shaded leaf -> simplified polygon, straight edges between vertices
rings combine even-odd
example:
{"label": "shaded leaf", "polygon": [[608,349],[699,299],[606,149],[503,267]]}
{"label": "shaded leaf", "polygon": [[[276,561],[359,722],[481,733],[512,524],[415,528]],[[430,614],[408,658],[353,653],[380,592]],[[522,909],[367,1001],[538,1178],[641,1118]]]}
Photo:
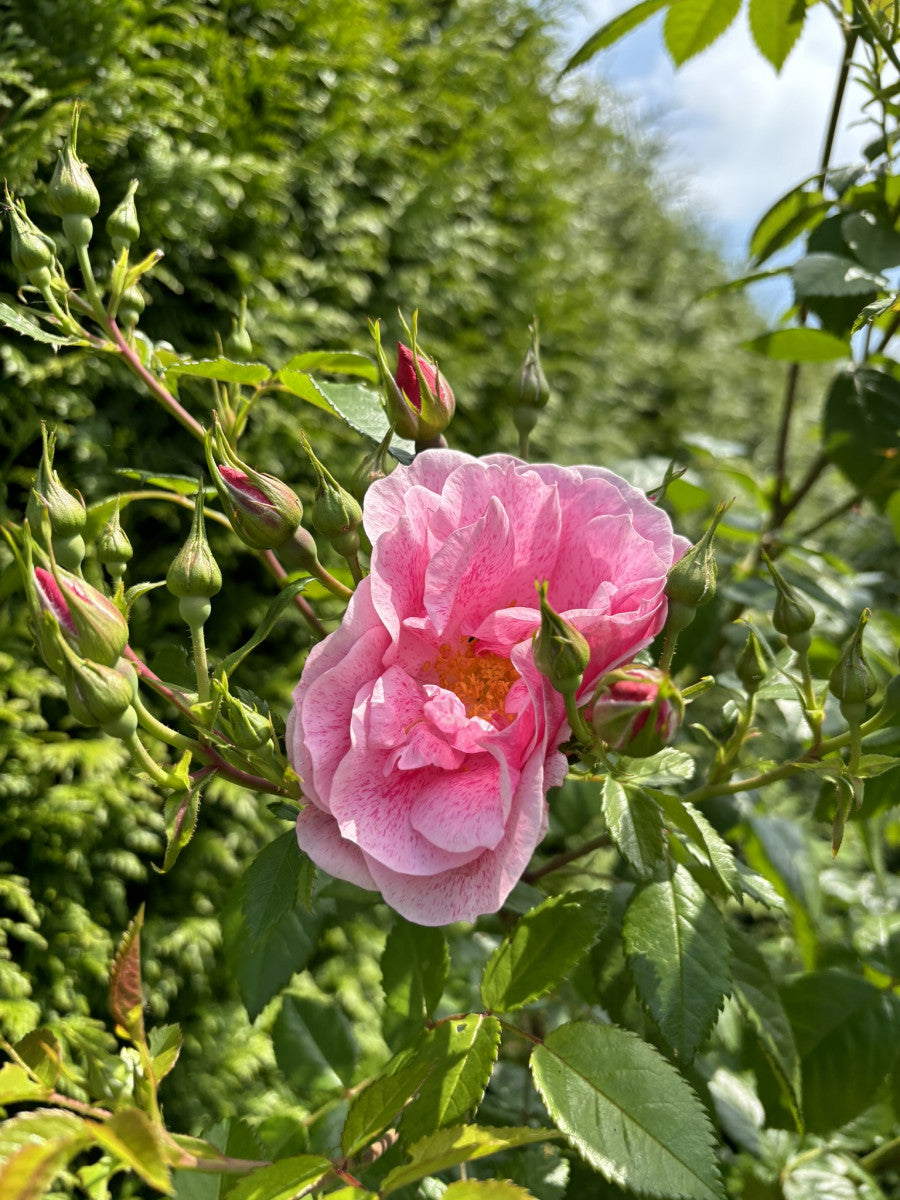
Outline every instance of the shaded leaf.
{"label": "shaded leaf", "polygon": [[795,1115],[799,1118],[801,1110],[801,1078],[800,1061],[789,1020],[765,959],[747,935],[732,925],[728,931],[732,955],[732,982],[734,998],[759,1041],[765,1054],[777,1077],[785,1088]]}
{"label": "shaded leaf", "polygon": [[453,1183],[444,1191],[442,1200],[533,1200],[533,1194],[522,1187],[507,1180],[466,1180]]}
{"label": "shaded leaf", "polygon": [[342,1150],[348,1158],[356,1155],[390,1125],[415,1094],[431,1070],[433,1064],[417,1060],[410,1065],[375,1079],[351,1101],[341,1138]]}
{"label": "shaded leaf", "polygon": [[303,1095],[318,1090],[350,1085],[356,1065],[357,1050],[348,1022],[339,1008],[333,1003],[329,1004],[312,998],[286,995],[272,1033],[275,1054],[280,1068]]}
{"label": "shaded leaf", "polygon": [[402,1127],[407,1142],[441,1127],[458,1122],[479,1106],[496,1062],[501,1033],[500,1025],[496,1018],[480,1013],[473,1013],[460,1017],[448,1018],[426,1032],[419,1043],[408,1051],[409,1060],[431,1068],[415,1102],[404,1113]]}
{"label": "shaded leaf", "polygon": [[54,1088],[59,1077],[61,1066],[61,1049],[58,1039],[50,1030],[40,1028],[32,1031],[14,1045],[14,1052],[46,1088]]}
{"label": "shaded leaf", "polygon": [[297,902],[297,892],[303,858],[298,845],[295,831],[291,829],[278,836],[258,853],[245,872],[242,905],[242,911],[251,948],[255,947],[260,938],[293,909]]}
{"label": "shaded leaf", "polygon": [[644,790],[634,787],[627,788],[608,774],[602,788],[602,813],[608,829],[619,851],[633,869],[640,879],[650,879],[665,860],[665,836],[663,815],[659,807]]}
{"label": "shaded leaf", "polygon": [[93,1137],[105,1150],[135,1173],[149,1185],[159,1191],[171,1194],[172,1188],[165,1146],[161,1129],[142,1112],[134,1107],[116,1112],[107,1121],[92,1123]]}
{"label": "shaded leaf", "polygon": [[871,368],[860,368],[836,374],[826,397],[823,421],[825,448],[829,458],[861,493],[868,495],[878,504],[884,505],[900,479],[900,383],[891,374]]}
{"label": "shaded leaf", "polygon": [[740,902],[744,891],[741,881],[739,866],[731,848],[703,814],[691,804],[665,792],[653,791],[653,795],[671,824],[685,833],[692,843],[706,855],[712,870],[722,886],[723,895],[731,895]]}
{"label": "shaded leaf", "polygon": [[863,295],[889,287],[889,282],[884,276],[872,273],[854,260],[835,253],[823,252],[814,252],[808,254],[792,266],[791,273],[795,294],[798,299],[813,297],[843,297]]}
{"label": "shaded leaf", "polygon": [[675,64],[679,66],[712,44],[731,24],[739,12],[742,0],[673,0],[669,7],[664,24],[664,40]]}
{"label": "shaded leaf", "polygon": [[142,904],[135,917],[130,924],[118,947],[110,976],[110,1008],[118,1028],[134,1042],[144,1042],[143,1006],[140,951],[140,933],[143,925],[144,909]]}
{"label": "shaded leaf", "polygon": [[385,1000],[382,1022],[384,1036],[388,1045],[396,1049],[418,1035],[427,1020],[433,1016],[443,992],[449,968],[449,954],[445,937],[439,928],[418,926],[396,914],[381,957],[382,984]]}
{"label": "shaded leaf", "polygon": [[605,915],[607,899],[602,893],[576,892],[552,897],[522,917],[489,958],[481,982],[481,998],[488,1008],[503,1012],[513,1011],[542,996],[560,983],[591,946]]}
{"label": "shaded leaf", "polygon": [[900,265],[900,236],[891,225],[886,224],[873,214],[868,212],[856,212],[845,215],[841,222],[841,231],[845,241],[859,261],[871,271],[878,273],[890,268]]}
{"label": "shaded leaf", "polygon": [[385,1196],[420,1179],[460,1164],[502,1151],[544,1140],[555,1135],[552,1130],[521,1127],[482,1127],[471,1125],[461,1125],[449,1129],[441,1130],[415,1143],[410,1150],[411,1163],[391,1170],[382,1182],[380,1194]]}
{"label": "shaded leaf", "polygon": [[653,1048],[631,1032],[615,1027],[578,1022],[558,1027],[531,1055],[531,1066],[537,1088],[553,1120],[579,1152],[606,1180],[640,1194],[670,1200],[673,1195],[698,1200],[725,1200],[714,1153],[712,1128],[700,1101],[680,1073]]}
{"label": "shaded leaf", "polygon": [[754,265],[759,265],[780,249],[785,247],[810,228],[823,220],[831,205],[820,190],[805,191],[811,181],[807,179],[778,199],[760,219],[750,237],[749,251]]}
{"label": "shaded leaf", "polygon": [[667,1042],[680,1058],[690,1062],[709,1032],[730,985],[729,947],[722,915],[686,869],[676,865],[669,877],[642,885],[633,894],[626,911],[623,932],[628,965],[642,999]]}
{"label": "shaded leaf", "polygon": [[69,345],[81,345],[85,344],[81,339],[53,334],[40,325],[23,311],[0,300],[0,323],[15,332],[36,341],[56,346]]}

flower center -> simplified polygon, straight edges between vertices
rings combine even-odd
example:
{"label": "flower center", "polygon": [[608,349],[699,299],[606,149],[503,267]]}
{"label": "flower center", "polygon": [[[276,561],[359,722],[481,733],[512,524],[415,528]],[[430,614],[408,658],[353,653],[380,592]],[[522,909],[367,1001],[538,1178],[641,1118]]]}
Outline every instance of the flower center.
{"label": "flower center", "polygon": [[464,704],[468,716],[492,720],[499,719],[512,720],[512,716],[505,713],[505,701],[510,688],[521,677],[508,658],[489,653],[477,653],[475,639],[466,639],[455,648],[447,643],[441,645],[435,662],[423,664],[423,669],[433,669],[442,687],[455,693]]}

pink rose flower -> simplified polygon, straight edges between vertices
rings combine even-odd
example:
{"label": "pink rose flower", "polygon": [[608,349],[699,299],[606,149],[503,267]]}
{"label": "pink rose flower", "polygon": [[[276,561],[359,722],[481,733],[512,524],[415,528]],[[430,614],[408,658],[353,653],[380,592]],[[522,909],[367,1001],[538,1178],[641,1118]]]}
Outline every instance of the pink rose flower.
{"label": "pink rose flower", "polygon": [[569,736],[562,697],[534,667],[531,639],[540,622],[535,580],[548,580],[548,603],[585,636],[592,652],[577,699],[584,703],[602,673],[629,659],[661,630],[666,614],[665,583],[668,570],[690,544],[673,533],[668,516],[622,479],[601,468],[527,464],[503,454],[477,459],[451,450],[429,450],[370,487],[365,499],[364,524],[372,543],[371,573],[357,588],[340,627],[310,652],[286,727],[288,750],[309,802],[297,821],[298,844],[328,873],[381,893],[387,903],[414,923],[439,925],[498,910],[525,869],[547,826],[547,789],[562,783],[568,765],[559,747]]}

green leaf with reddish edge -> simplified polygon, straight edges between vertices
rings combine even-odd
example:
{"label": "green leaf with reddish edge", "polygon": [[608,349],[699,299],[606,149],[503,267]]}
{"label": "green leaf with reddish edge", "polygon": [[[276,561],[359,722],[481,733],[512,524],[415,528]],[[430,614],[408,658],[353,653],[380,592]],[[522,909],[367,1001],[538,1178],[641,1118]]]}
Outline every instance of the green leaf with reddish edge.
{"label": "green leaf with reddish edge", "polygon": [[91,1123],[92,1135],[96,1142],[115,1158],[134,1172],[150,1186],[166,1195],[173,1192],[165,1144],[161,1128],[155,1124],[138,1108],[126,1108],[115,1113],[107,1121]]}
{"label": "green leaf with reddish edge", "polygon": [[802,363],[832,361],[838,359],[850,359],[852,351],[849,342],[823,330],[803,327],[777,330],[741,343],[742,349],[778,361]]}
{"label": "green leaf with reddish edge", "polygon": [[336,1004],[290,994],[285,996],[272,1032],[275,1055],[280,1069],[303,1094],[352,1084],[357,1057],[357,1048],[348,1022]]}
{"label": "green leaf with reddish edge", "polygon": [[647,20],[662,8],[667,7],[671,0],[641,0],[643,1],[615,17],[597,30],[579,47],[566,63],[561,74],[565,74],[587,61],[600,51],[613,44],[635,28]]}
{"label": "green leaf with reddish edge", "polygon": [[193,785],[189,790],[172,793],[166,798],[164,806],[164,817],[166,833],[166,849],[162,868],[154,868],[160,873],[166,873],[173,867],[181,852],[190,841],[197,826],[202,788],[202,781]]}
{"label": "green leaf with reddish edge", "polygon": [[732,925],[728,931],[732,957],[732,984],[734,998],[749,1025],[753,1030],[772,1068],[785,1090],[796,1121],[801,1124],[801,1064],[788,1017],[765,959],[748,936]]}
{"label": "green leaf with reddish edge", "polygon": [[278,372],[279,376],[286,370],[305,372],[317,370],[337,374],[346,374],[358,376],[374,384],[378,382],[378,371],[376,363],[367,355],[353,351],[308,351],[292,357]]}
{"label": "green leaf with reddish edge", "polygon": [[782,989],[781,996],[793,1030],[801,1060],[804,1115],[809,1132],[824,1134],[841,1127],[867,1109],[896,1061],[900,1047],[900,1005],[896,996],[863,978],[840,970],[825,970],[799,976]]}
{"label": "green leaf with reddish edge", "polygon": [[571,892],[550,898],[520,918],[487,961],[481,984],[482,1000],[488,1008],[503,1012],[514,1011],[547,993],[561,981],[588,950],[596,937],[606,912],[606,896],[597,892]]}
{"label": "green leaf with reddish edge", "polygon": [[71,345],[85,345],[84,340],[76,337],[61,336],[50,332],[35,322],[22,310],[16,308],[0,300],[0,324],[19,334],[30,338],[36,341],[56,346]]}
{"label": "green leaf with reddish edge", "polygon": [[277,837],[258,853],[245,872],[242,911],[251,947],[255,945],[262,936],[295,907],[303,859],[294,829],[290,829]]}
{"label": "green leaf with reddish edge", "polygon": [[405,1111],[402,1121],[402,1131],[406,1141],[414,1140],[436,1129],[458,1122],[479,1106],[497,1059],[501,1031],[498,1019],[482,1013],[473,1013],[464,1016],[445,1019],[423,1034],[418,1044],[410,1048],[408,1061],[431,1068],[419,1091],[418,1099]]}
{"label": "green leaf with reddish edge", "polygon": [[143,1002],[141,977],[140,934],[144,918],[144,906],[142,904],[118,946],[111,972],[109,998],[111,1012],[119,1029],[133,1041],[139,1043],[144,1041]]}
{"label": "green leaf with reddish edge", "polygon": [[710,1031],[730,986],[729,946],[722,914],[686,869],[676,865],[667,877],[639,886],[629,901],[622,930],[628,964],[640,996],[668,1044],[684,1061],[690,1061]]}
{"label": "green leaf with reddish edge", "polygon": [[441,929],[416,925],[395,914],[381,958],[382,983],[385,999],[382,1023],[385,1040],[392,1049],[398,1049],[420,1033],[426,1021],[433,1016],[442,995],[449,969],[449,954],[445,937]]}
{"label": "green leaf with reddish edge", "polygon": [[665,834],[663,817],[659,807],[647,793],[639,788],[625,787],[611,776],[607,776],[602,787],[601,811],[616,847],[640,879],[650,879],[665,860]]}
{"label": "green leaf with reddish edge", "polygon": [[749,0],[749,23],[754,42],[760,51],[776,70],[780,71],[802,30],[806,13],[806,0]]}
{"label": "green leaf with reddish edge", "polygon": [[634,1033],[612,1026],[578,1022],[559,1027],[531,1052],[531,1066],[536,1086],[553,1120],[580,1154],[609,1182],[642,1195],[668,1200],[675,1196],[691,1200],[726,1200],[716,1162],[712,1129],[702,1103],[676,1068]]}
{"label": "green leaf with reddish edge", "polygon": [[533,1194],[524,1188],[507,1180],[498,1180],[469,1180],[453,1182],[443,1193],[442,1200],[534,1200]]}
{"label": "green leaf with reddish edge", "polygon": [[553,1130],[521,1127],[482,1127],[471,1125],[462,1125],[439,1131],[413,1144],[409,1152],[412,1162],[390,1171],[381,1184],[380,1195],[386,1196],[427,1176],[488,1155],[556,1137]]}
{"label": "green leaf with reddish edge", "polygon": [[317,1155],[302,1155],[282,1160],[254,1171],[236,1184],[227,1193],[227,1200],[294,1200],[300,1192],[314,1186],[333,1170],[332,1165],[328,1159]]}
{"label": "green leaf with reddish edge", "polygon": [[664,24],[664,40],[675,64],[679,66],[709,46],[728,29],[739,12],[742,0],[671,0]]}
{"label": "green leaf with reddish edge", "polygon": [[432,1069],[432,1063],[416,1060],[411,1065],[375,1079],[362,1090],[351,1102],[341,1137],[342,1150],[348,1158],[354,1157],[386,1128],[395,1122],[396,1118],[419,1089]]}
{"label": "green leaf with reddish edge", "polygon": [[215,359],[176,362],[164,370],[162,378],[167,379],[183,376],[195,377],[219,381],[258,386],[271,378],[273,371],[264,363],[247,363],[235,362],[224,357],[219,357]]}

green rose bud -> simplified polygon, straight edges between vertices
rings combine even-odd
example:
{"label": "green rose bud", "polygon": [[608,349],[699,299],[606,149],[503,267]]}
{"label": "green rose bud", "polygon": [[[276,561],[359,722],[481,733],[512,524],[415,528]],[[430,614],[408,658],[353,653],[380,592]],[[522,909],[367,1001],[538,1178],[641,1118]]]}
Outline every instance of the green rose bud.
{"label": "green rose bud", "polygon": [[312,517],[312,523],[315,530],[329,539],[337,552],[343,556],[352,556],[358,552],[360,543],[357,530],[362,520],[362,510],[357,500],[338,483],[315,455],[306,436],[301,432],[299,436],[301,445],[309,458],[317,476],[317,487]]}
{"label": "green rose bud", "polygon": [[858,727],[865,718],[867,700],[875,690],[874,681],[864,656],[862,647],[863,633],[871,612],[864,608],[855,631],[845,646],[838,662],[832,671],[829,680],[829,691],[838,699],[841,712],[848,724]]}
{"label": "green rose bud", "polygon": [[120,581],[133,555],[133,548],[121,524],[120,513],[120,501],[118,497],[113,515],[101,531],[97,543],[98,558],[116,583]]}
{"label": "green rose bud", "polygon": [[204,494],[202,483],[198,483],[190,534],[168,569],[166,577],[166,584],[170,592],[180,600],[179,607],[182,617],[192,628],[205,622],[211,610],[209,600],[222,589],[222,576],[206,538],[203,508]]}
{"label": "green rose bud", "polygon": [[793,587],[786,581],[765,552],[763,556],[776,589],[777,593],[772,619],[774,628],[786,637],[789,646],[796,651],[808,650],[811,640],[810,630],[815,622],[815,612],[807,600]]}
{"label": "green rose bud", "polygon": [[551,608],[547,600],[547,581],[539,584],[541,624],[533,639],[533,654],[535,665],[557,691],[574,696],[581,684],[584,672],[590,659],[590,651],[587,641],[579,631]]}
{"label": "green rose bud", "polygon": [[752,628],[748,628],[748,634],[744,647],[735,664],[735,671],[748,696],[754,696],[769,672],[769,664],[765,656],[758,636]]}
{"label": "green rose bud", "polygon": [[693,619],[696,609],[708,603],[713,599],[716,590],[717,568],[712,542],[718,525],[730,505],[730,501],[719,505],[709,527],[698,543],[688,549],[684,556],[672,566],[668,574],[665,591],[669,601],[668,620],[669,626],[676,632],[686,627]]}
{"label": "green rose bud", "polygon": [[130,244],[136,241],[140,235],[140,227],[134,198],[138,185],[138,180],[132,180],[125,197],[109,216],[106,222],[106,231],[117,254],[129,248]]}
{"label": "green rose bud", "polygon": [[48,190],[48,202],[52,211],[63,220],[63,228],[66,237],[74,247],[86,246],[90,240],[93,232],[91,220],[99,211],[100,198],[86,165],[78,158],[76,146],[80,107],[75,104],[70,131],[59,157]]}

